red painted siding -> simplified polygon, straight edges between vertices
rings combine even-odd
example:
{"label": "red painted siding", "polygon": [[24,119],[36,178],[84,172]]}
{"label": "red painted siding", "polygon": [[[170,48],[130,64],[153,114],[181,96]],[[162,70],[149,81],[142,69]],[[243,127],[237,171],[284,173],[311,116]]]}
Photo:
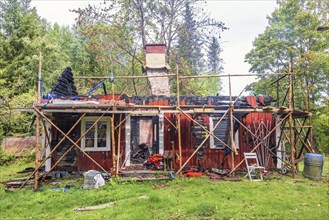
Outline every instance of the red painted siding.
{"label": "red painted siding", "polygon": [[[219,168],[224,169],[231,168],[231,153],[225,154],[225,150],[217,149],[210,149],[209,144],[209,138],[206,143],[206,147],[204,150],[204,159],[200,161],[202,166],[206,168]],[[195,139],[192,135],[191,126],[192,123],[190,119],[183,114],[181,114],[181,125],[182,147],[182,156],[183,164],[195,150]],[[177,117],[175,114],[166,113],[164,121],[164,150],[171,150],[172,146],[171,142],[173,141],[175,146],[175,153],[179,155],[178,144],[178,137],[176,129],[167,121],[169,120],[176,125]],[[269,129],[273,129],[275,125],[275,121],[271,114],[267,113],[251,113],[244,116],[241,121],[254,132],[254,126],[257,126],[262,122],[270,124]],[[235,165],[239,163],[243,158],[243,152],[249,152],[253,149],[254,145],[250,140],[250,135],[241,125],[239,128],[239,145],[238,154],[235,158]],[[107,170],[111,170],[112,166],[112,152],[86,152],[91,157]],[[80,152],[78,152],[78,156],[77,167],[79,171],[84,171],[92,169],[101,170],[94,163]],[[120,164],[126,159],[124,158],[125,152],[125,122],[120,127],[121,131],[120,146],[122,156]],[[148,105],[158,106],[159,105],[165,106],[169,105],[167,101],[161,100],[150,102]],[[188,166],[198,166],[197,154],[188,162]],[[256,97],[248,97],[247,100],[253,106],[257,105]],[[118,130],[115,133],[115,148],[117,152],[118,140]],[[202,117],[206,126],[209,126],[209,119],[206,115]],[[118,125],[120,121],[119,115],[115,115],[115,124]],[[176,160],[175,167],[177,170],[180,161]],[[271,137],[273,142],[275,142],[275,134],[271,135]],[[274,168],[274,163],[270,159],[270,165]],[[126,116],[127,115],[122,115],[122,121]],[[183,100],[180,104],[185,104]],[[242,169],[244,166],[244,162],[241,167]],[[108,97],[112,97],[110,94]]]}

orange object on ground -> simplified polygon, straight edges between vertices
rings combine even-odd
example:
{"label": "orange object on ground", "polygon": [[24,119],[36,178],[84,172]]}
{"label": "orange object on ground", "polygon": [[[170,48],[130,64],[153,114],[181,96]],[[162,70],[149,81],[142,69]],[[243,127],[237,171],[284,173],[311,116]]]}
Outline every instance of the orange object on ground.
{"label": "orange object on ground", "polygon": [[200,172],[187,172],[186,175],[188,177],[201,177],[202,175],[202,173]]}
{"label": "orange object on ground", "polygon": [[149,156],[147,160],[148,163],[151,163],[156,166],[160,166],[161,164],[161,162],[163,159],[162,155],[158,154],[154,154],[153,156]]}

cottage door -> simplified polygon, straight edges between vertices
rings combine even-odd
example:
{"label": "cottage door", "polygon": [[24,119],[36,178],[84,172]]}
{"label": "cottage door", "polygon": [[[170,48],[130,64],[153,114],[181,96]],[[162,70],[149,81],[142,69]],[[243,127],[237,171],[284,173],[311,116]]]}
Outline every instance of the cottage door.
{"label": "cottage door", "polygon": [[159,116],[132,116],[131,119],[131,142],[130,164],[143,164],[147,160],[148,156],[159,153]]}

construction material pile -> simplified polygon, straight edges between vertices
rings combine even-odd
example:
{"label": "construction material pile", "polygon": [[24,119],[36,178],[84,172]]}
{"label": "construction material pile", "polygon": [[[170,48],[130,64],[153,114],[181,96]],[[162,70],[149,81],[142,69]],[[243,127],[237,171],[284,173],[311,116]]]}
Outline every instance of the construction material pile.
{"label": "construction material pile", "polygon": [[56,83],[52,88],[51,93],[52,94],[56,96],[63,97],[73,96],[77,96],[78,94],[76,87],[74,84],[74,82],[72,70],[70,67],[66,67],[58,79]]}

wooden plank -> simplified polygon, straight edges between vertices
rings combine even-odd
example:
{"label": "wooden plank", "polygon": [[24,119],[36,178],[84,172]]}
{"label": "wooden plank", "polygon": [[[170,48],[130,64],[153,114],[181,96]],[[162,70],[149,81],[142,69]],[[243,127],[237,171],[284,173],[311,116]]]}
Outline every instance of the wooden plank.
{"label": "wooden plank", "polygon": [[34,185],[35,183],[35,181],[29,181],[25,182],[19,181],[14,181],[12,182],[8,182],[6,183],[6,187],[18,188],[22,188],[21,187],[23,184],[28,185]]}
{"label": "wooden plank", "polygon": [[105,208],[114,206],[114,202],[111,202],[107,203],[94,206],[85,207],[81,208],[77,208],[73,210],[76,212],[92,211],[95,210],[103,209]]}

